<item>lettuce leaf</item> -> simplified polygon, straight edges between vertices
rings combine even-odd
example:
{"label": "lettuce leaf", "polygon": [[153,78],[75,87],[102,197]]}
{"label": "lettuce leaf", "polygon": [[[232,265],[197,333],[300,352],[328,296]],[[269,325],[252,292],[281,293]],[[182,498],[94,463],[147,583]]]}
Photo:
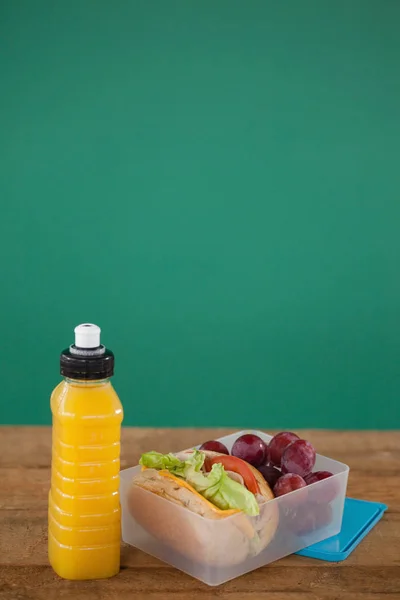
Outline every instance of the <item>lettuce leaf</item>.
{"label": "lettuce leaf", "polygon": [[174,470],[179,470],[180,467],[183,468],[184,463],[178,459],[175,455],[171,453],[167,454],[163,454],[153,451],[143,454],[139,462],[140,465],[150,468],[159,469],[157,470],[165,469],[171,472]]}

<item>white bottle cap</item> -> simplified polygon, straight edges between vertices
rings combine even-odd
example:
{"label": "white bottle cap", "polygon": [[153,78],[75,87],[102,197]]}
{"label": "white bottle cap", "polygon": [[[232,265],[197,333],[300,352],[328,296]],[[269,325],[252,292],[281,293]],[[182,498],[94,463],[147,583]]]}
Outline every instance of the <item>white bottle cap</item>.
{"label": "white bottle cap", "polygon": [[96,348],[100,347],[100,338],[101,328],[94,324],[86,323],[77,326],[74,330],[75,336],[75,346],[79,348],[89,349]]}

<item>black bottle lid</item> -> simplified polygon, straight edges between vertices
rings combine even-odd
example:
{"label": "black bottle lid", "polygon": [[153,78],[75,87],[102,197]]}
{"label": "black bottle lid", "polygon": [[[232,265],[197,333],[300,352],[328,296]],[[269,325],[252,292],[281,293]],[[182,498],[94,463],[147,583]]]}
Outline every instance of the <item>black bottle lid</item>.
{"label": "black bottle lid", "polygon": [[60,371],[62,376],[72,379],[83,380],[97,380],[109,378],[114,374],[114,355],[112,351],[105,348],[100,342],[100,328],[93,324],[86,323],[75,327],[75,343],[61,353],[60,360]]}

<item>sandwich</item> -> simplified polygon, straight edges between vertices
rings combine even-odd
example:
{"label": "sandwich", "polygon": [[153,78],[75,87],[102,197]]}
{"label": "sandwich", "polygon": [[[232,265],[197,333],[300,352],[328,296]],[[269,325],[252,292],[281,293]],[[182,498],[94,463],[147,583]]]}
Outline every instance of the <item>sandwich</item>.
{"label": "sandwich", "polygon": [[176,454],[162,454],[153,451],[143,454],[140,460],[142,470],[133,479],[128,496],[128,507],[131,515],[141,527],[162,543],[193,561],[212,566],[225,567],[241,563],[249,557],[258,555],[272,540],[278,524],[278,509],[271,489],[259,471],[245,461],[235,457],[210,451],[192,449]]}

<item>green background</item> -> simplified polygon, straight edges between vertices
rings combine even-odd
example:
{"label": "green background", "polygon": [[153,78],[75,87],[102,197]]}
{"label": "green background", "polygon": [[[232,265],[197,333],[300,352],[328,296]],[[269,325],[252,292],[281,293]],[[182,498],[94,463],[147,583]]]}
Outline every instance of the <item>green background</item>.
{"label": "green background", "polygon": [[58,352],[72,341],[74,325],[89,320],[102,326],[104,343],[113,349],[117,357],[115,383],[125,407],[125,425],[184,426],[382,428],[399,427],[400,353],[400,68],[400,2],[387,0],[285,1],[108,1],[2,0],[0,24],[0,167],[2,287],[0,296],[2,373],[0,423],[50,423],[49,394],[58,380]]}

